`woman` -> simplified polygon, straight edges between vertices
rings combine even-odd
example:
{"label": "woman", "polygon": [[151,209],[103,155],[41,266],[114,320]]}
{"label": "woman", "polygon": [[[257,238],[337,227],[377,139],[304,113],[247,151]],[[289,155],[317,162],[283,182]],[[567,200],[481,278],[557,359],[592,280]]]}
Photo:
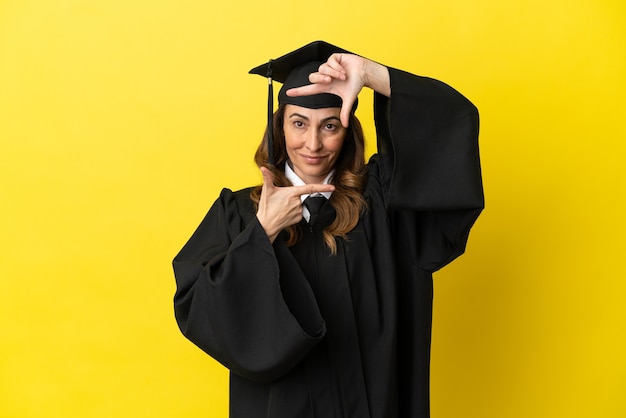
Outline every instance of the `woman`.
{"label": "woman", "polygon": [[[176,318],[184,335],[231,370],[231,418],[282,417],[369,417],[373,418],[426,417],[429,413],[428,376],[432,303],[432,273],[463,253],[469,232],[484,205],[478,151],[478,112],[465,97],[443,83],[387,67],[322,42],[315,42],[271,62],[284,83],[279,95],[279,107],[254,158],[262,171],[263,186],[234,192],[225,188],[197,230],[173,262],[178,287],[175,297]],[[363,134],[354,113],[357,96],[363,87],[374,90],[378,151],[365,165]],[[319,209],[308,202],[324,195]]]}

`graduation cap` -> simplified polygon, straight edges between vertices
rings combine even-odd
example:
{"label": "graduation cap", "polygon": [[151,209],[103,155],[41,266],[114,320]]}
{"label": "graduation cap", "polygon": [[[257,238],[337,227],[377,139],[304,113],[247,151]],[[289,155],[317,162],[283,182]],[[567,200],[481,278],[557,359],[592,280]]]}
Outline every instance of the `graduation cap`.
{"label": "graduation cap", "polygon": [[[307,108],[315,109],[342,106],[342,99],[337,95],[326,93],[307,96],[291,97],[286,95],[286,90],[311,84],[308,78],[310,74],[318,71],[319,66],[323,63],[334,53],[351,53],[338,47],[322,41],[315,41],[287,54],[256,67],[249,71],[250,74],[257,74],[268,78],[268,156],[270,164],[274,164],[274,155],[273,144],[274,140],[272,119],[273,115],[273,80],[283,83],[278,95],[279,104],[291,104]],[[356,101],[352,111],[356,110]]]}

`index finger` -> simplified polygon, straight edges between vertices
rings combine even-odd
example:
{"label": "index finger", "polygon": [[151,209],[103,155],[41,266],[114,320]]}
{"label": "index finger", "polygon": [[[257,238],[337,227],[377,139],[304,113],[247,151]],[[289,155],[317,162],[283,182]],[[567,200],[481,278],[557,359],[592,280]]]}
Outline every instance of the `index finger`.
{"label": "index finger", "polygon": [[308,184],[300,186],[292,186],[293,195],[299,195],[299,196],[307,194],[320,193],[327,192],[331,192],[335,190],[335,186],[331,184]]}
{"label": "index finger", "polygon": [[348,128],[350,116],[352,112],[352,108],[356,100],[357,99],[349,98],[342,98],[343,102],[342,103],[342,107],[340,113],[340,118],[341,122],[344,127],[344,128]]}
{"label": "index finger", "polygon": [[304,86],[288,89],[286,92],[287,96],[293,97],[313,95],[326,92],[328,91],[328,87],[324,85],[318,84],[310,84]]}

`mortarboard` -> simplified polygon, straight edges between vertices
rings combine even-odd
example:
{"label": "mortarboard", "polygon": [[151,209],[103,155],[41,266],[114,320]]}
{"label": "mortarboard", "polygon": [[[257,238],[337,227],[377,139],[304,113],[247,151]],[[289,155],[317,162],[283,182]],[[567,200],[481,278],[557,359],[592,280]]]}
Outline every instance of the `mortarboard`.
{"label": "mortarboard", "polygon": [[[283,83],[278,95],[279,104],[291,104],[313,109],[342,106],[342,98],[333,94],[325,93],[307,96],[292,97],[286,96],[286,91],[292,88],[299,87],[310,84],[309,75],[318,71],[319,66],[323,63],[334,53],[351,53],[338,47],[322,41],[315,41],[289,53],[256,67],[249,71],[250,74],[257,74],[268,78],[268,155],[270,164],[274,164],[273,135],[272,119],[273,115],[273,80]],[[356,101],[352,111],[356,109]]]}

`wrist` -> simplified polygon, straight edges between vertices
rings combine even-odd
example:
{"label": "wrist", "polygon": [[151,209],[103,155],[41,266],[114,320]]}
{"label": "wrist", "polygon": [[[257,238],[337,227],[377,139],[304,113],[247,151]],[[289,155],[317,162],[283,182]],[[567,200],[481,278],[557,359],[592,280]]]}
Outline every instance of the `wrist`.
{"label": "wrist", "polygon": [[391,95],[390,80],[389,72],[387,67],[371,60],[365,59],[363,69],[363,75],[364,85],[370,88],[378,93],[388,97]]}
{"label": "wrist", "polygon": [[262,216],[257,213],[256,218],[268,237],[268,238],[272,244],[280,232],[280,228],[276,228],[271,226]]}

